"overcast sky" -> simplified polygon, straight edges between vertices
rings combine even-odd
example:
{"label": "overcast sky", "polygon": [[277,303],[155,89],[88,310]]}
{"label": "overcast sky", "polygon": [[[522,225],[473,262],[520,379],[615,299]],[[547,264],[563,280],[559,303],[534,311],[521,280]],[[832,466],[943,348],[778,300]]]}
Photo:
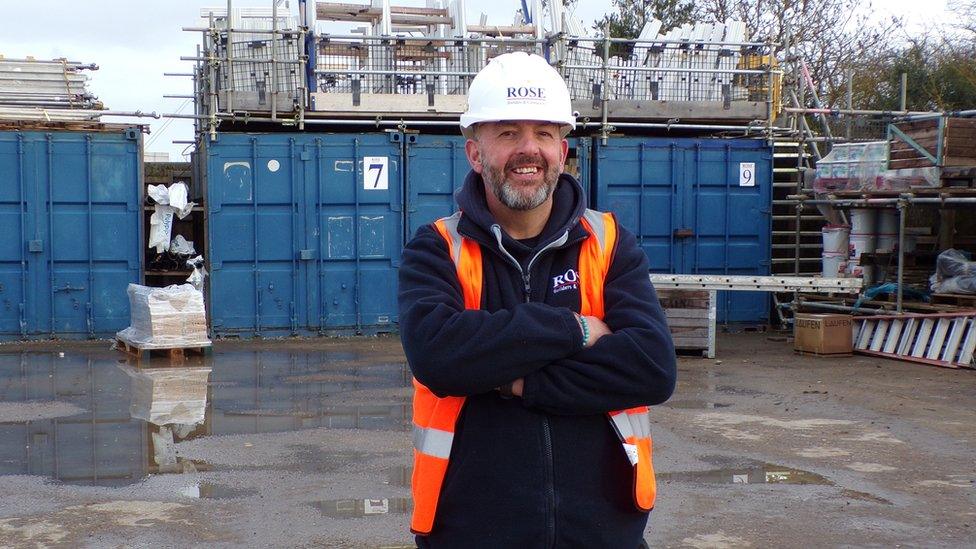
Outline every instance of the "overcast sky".
{"label": "overcast sky", "polygon": [[[31,56],[41,59],[65,57],[73,61],[98,64],[99,71],[90,71],[89,89],[111,110],[155,112],[159,113],[192,112],[192,106],[182,99],[163,99],[163,94],[188,94],[192,92],[190,78],[164,77],[163,72],[189,73],[192,63],[179,61],[180,56],[193,55],[199,39],[198,33],[181,32],[181,27],[199,26],[199,14],[202,7],[226,7],[226,1],[187,0],[47,0],[42,3],[16,0],[3,0],[4,29],[0,36],[0,55],[10,59]],[[877,0],[874,10],[879,16],[899,15],[916,24],[931,24],[945,19],[945,0]],[[174,162],[187,145],[173,145],[172,140],[192,140],[192,125],[188,120],[141,120],[151,124],[151,135],[146,139],[148,151],[168,152]],[[469,21],[476,21],[481,13],[486,13],[490,24],[510,24],[520,0],[466,0]],[[609,0],[579,0],[577,14],[588,26],[608,10]],[[233,7],[257,6],[270,8],[272,0],[233,0]],[[423,0],[393,0],[393,4],[424,6]],[[297,0],[290,0],[292,12],[297,13]],[[344,0],[345,3],[367,3],[368,0]],[[123,123],[126,119],[106,118],[107,121]]]}

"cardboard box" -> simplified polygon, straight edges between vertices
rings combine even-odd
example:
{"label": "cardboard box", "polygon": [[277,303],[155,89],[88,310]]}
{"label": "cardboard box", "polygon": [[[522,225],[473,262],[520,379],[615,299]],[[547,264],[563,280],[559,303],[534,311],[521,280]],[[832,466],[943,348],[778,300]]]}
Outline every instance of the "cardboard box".
{"label": "cardboard box", "polygon": [[797,313],[794,320],[794,348],[797,352],[824,355],[850,355],[853,349],[852,320],[852,315]]}

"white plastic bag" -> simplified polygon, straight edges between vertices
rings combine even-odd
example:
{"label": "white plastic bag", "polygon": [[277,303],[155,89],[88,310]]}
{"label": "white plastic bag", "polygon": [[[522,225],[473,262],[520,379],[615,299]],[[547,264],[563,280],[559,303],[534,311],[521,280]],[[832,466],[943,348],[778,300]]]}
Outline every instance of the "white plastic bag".
{"label": "white plastic bag", "polygon": [[168,205],[155,204],[155,210],[150,219],[150,233],[148,245],[149,249],[155,247],[157,253],[162,253],[169,249],[173,223],[174,209]]}
{"label": "white plastic bag", "polygon": [[183,255],[192,255],[196,252],[192,241],[188,241],[181,235],[176,235],[172,240],[169,247],[171,253]]}

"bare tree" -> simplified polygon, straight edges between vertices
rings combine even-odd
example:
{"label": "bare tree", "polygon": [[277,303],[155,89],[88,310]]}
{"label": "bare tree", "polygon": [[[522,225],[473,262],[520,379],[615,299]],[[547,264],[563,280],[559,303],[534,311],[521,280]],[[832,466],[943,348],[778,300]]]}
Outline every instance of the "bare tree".
{"label": "bare tree", "polygon": [[857,0],[696,0],[696,16],[698,20],[720,22],[730,19],[745,21],[754,41],[770,41],[774,43],[774,53],[780,54],[789,43],[791,58],[787,62],[795,61],[806,65],[813,84],[825,104],[836,107],[844,100],[846,88],[846,74],[858,61],[883,48],[897,21],[874,23],[870,17],[870,4]]}
{"label": "bare tree", "polygon": [[956,26],[966,34],[968,39],[976,41],[976,0],[950,0],[946,7],[957,16]]}
{"label": "bare tree", "polygon": [[694,8],[694,2],[687,0],[611,0],[616,13],[607,14],[601,19],[594,22],[593,28],[601,34],[605,33],[606,26],[610,27],[610,36],[614,38],[637,38],[648,20],[656,19],[662,22],[661,33],[691,22]]}

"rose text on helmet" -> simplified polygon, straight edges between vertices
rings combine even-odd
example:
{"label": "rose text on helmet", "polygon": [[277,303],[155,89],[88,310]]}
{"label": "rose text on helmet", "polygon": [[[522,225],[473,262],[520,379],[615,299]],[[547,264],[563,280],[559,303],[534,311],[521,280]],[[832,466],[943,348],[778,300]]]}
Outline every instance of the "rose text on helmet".
{"label": "rose text on helmet", "polygon": [[507,87],[507,98],[532,98],[545,99],[545,88],[539,87],[527,87],[524,86],[520,87]]}

